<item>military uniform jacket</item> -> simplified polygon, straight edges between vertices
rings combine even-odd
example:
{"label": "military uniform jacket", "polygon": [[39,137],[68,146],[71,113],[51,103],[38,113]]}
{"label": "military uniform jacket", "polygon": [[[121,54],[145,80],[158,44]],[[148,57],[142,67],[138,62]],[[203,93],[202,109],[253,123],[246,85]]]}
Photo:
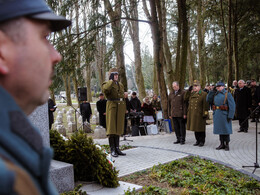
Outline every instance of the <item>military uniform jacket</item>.
{"label": "military uniform jacket", "polygon": [[185,92],[183,90],[179,89],[177,93],[173,92],[170,93],[168,99],[168,112],[169,116],[174,117],[184,117],[182,116],[187,115],[187,107],[185,102],[184,101],[184,96]]}
{"label": "military uniform jacket", "polygon": [[15,102],[11,96],[2,88],[0,87],[0,129],[0,194],[9,194],[7,195],[20,194],[32,195],[45,194],[54,195],[58,193],[49,178],[49,169],[52,156],[52,149],[43,146],[43,142],[40,133],[30,122],[27,117]]}
{"label": "military uniform jacket", "polygon": [[118,82],[117,83],[111,80],[108,81],[103,83],[102,86],[103,93],[104,93],[107,99],[106,112],[106,124],[107,129],[106,134],[108,135],[112,134],[121,135],[123,134],[125,118],[126,106],[124,99],[123,101],[124,95],[124,87],[122,83]]}
{"label": "military uniform jacket", "polygon": [[207,93],[201,90],[197,93],[192,93],[190,96],[189,100],[189,104],[187,118],[187,130],[189,130],[197,132],[205,132],[206,126],[206,118],[208,114],[208,104],[206,100]]}
{"label": "military uniform jacket", "polygon": [[[227,91],[224,89],[220,92],[216,92],[215,96],[213,101],[215,106],[219,106],[223,105],[228,106],[228,110],[223,110],[217,109],[213,111],[213,122],[214,120],[213,132],[214,134],[218,134],[223,135],[232,134],[232,120],[230,120],[234,117],[235,111],[235,102],[233,97],[231,93],[228,92],[227,94],[227,98],[224,105],[225,95]],[[209,95],[209,94],[208,94],[207,99],[208,101]]]}

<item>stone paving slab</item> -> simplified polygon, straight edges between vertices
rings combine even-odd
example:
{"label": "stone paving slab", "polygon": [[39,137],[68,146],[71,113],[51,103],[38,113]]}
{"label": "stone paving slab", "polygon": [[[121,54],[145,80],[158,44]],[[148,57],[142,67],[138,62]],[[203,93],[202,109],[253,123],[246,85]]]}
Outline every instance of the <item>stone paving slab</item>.
{"label": "stone paving slab", "polygon": [[[195,139],[194,132],[188,131],[187,132],[185,145],[173,144],[176,139],[175,133],[170,134],[162,133],[164,134],[131,137],[127,139],[131,139],[134,142],[125,142],[121,141],[120,144],[127,144],[138,147],[137,148],[126,151],[127,155],[114,158],[116,167],[119,171],[119,176],[130,174],[133,172],[151,167],[159,163],[159,159],[163,159],[162,161],[166,162],[180,158],[181,156],[196,155],[217,161],[227,165],[237,170],[243,171],[251,174],[254,168],[241,168],[245,165],[253,166],[256,161],[255,123],[249,123],[250,127],[248,133],[238,133],[239,127],[238,121],[233,121],[233,133],[231,136],[230,151],[218,150],[214,149],[219,145],[219,136],[213,134],[213,125],[207,125],[206,130],[206,141],[205,146],[201,147],[193,146]],[[96,143],[103,144],[108,144],[107,139],[94,140]],[[256,178],[260,178],[260,168],[258,168],[252,176],[256,176]],[[258,156],[260,156],[260,152],[258,149]],[[258,138],[258,146],[260,141]]]}
{"label": "stone paving slab", "polygon": [[135,187],[135,191],[136,190],[142,189],[142,186],[128,183],[127,182],[119,181],[120,186],[116,188],[111,188],[103,187],[99,184],[95,183],[85,185],[80,189],[83,191],[87,192],[88,195],[121,195],[125,194],[125,190],[126,192],[129,188],[132,191]]}
{"label": "stone paving slab", "polygon": [[120,177],[131,174],[135,172],[147,169],[152,167],[155,165],[167,163],[177,159],[179,159],[187,156],[187,154],[183,154],[181,153],[168,150],[164,150],[151,148],[138,147],[138,148],[131,149],[124,151],[126,154],[126,156],[121,156],[115,159],[115,164],[114,162],[115,167],[119,170],[119,177]]}

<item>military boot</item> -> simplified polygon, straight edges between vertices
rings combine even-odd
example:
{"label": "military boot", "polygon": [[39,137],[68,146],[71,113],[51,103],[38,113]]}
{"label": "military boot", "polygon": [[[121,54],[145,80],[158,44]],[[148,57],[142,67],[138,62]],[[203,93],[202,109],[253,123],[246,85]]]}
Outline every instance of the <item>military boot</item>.
{"label": "military boot", "polygon": [[220,145],[216,148],[216,150],[225,149],[224,141],[221,141]]}
{"label": "military boot", "polygon": [[225,151],[229,151],[229,142],[227,140],[225,143]]}
{"label": "military boot", "polygon": [[118,157],[118,153],[117,155],[115,145],[114,137],[109,137],[109,144],[111,152],[111,155],[114,157]]}
{"label": "military boot", "polygon": [[120,155],[125,156],[126,154],[122,152],[121,151],[119,148],[119,144],[120,138],[117,134],[114,138],[115,140],[115,149],[117,154]]}

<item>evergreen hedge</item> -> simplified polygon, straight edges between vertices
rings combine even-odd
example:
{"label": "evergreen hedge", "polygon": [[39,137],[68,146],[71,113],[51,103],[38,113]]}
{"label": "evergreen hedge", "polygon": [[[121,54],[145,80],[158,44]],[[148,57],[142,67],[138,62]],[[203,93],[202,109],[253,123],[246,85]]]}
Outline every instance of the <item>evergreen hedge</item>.
{"label": "evergreen hedge", "polygon": [[73,133],[72,137],[67,141],[63,140],[60,134],[55,130],[50,130],[50,144],[52,148],[53,146],[54,152],[54,159],[72,164],[74,168],[74,177],[75,181],[97,181],[101,184],[106,187],[116,187],[119,185],[118,180],[118,172],[109,162],[106,158],[106,154],[96,147],[92,138],[87,136],[87,134],[81,131]]}

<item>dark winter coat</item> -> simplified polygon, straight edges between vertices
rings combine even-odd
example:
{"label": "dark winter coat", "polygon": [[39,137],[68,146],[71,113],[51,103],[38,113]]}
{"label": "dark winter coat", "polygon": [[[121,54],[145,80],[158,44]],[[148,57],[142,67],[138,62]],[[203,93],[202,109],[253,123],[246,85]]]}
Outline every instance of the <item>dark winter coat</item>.
{"label": "dark winter coat", "polygon": [[80,112],[83,118],[84,123],[86,120],[89,122],[91,114],[92,116],[92,112],[91,108],[90,103],[86,102],[87,103],[81,103],[80,106]]}
{"label": "dark winter coat", "polygon": [[[225,105],[228,106],[228,111],[217,109],[213,111],[213,123],[214,121],[213,132],[214,134],[218,134],[223,135],[232,134],[232,120],[230,119],[233,119],[235,112],[235,102],[233,97],[231,93],[228,92],[227,94],[227,98],[224,104],[226,90],[224,89],[220,92],[216,92],[215,96],[213,101],[215,106],[218,106]],[[210,94],[208,94],[207,98],[207,102],[208,100]]]}
{"label": "dark winter coat", "polygon": [[136,97],[135,98],[131,97],[130,102],[131,105],[133,110],[136,110],[136,112],[140,112],[141,110],[141,104],[140,100]]}
{"label": "dark winter coat", "polygon": [[102,86],[102,90],[105,95],[107,99],[106,114],[106,123],[107,129],[106,134],[108,135],[113,134],[118,135],[122,135],[124,130],[125,115],[126,109],[126,104],[124,100],[123,101],[124,95],[124,87],[122,83],[118,82],[117,83],[112,80],[103,83]]}
{"label": "dark winter coat", "polygon": [[185,91],[180,89],[179,89],[176,95],[175,92],[171,92],[169,95],[168,100],[168,112],[169,116],[174,117],[184,117],[182,116],[187,115],[187,105],[184,101],[184,99]]}
{"label": "dark winter coat", "polygon": [[97,101],[96,106],[99,113],[99,124],[105,128],[106,128],[106,115],[103,114],[106,113],[106,105],[107,101],[108,100],[104,99],[102,100]]}
{"label": "dark winter coat", "polygon": [[243,119],[247,118],[250,113],[249,109],[251,108],[252,102],[251,92],[249,88],[245,87],[244,87],[241,89],[239,88],[235,90],[234,97],[236,105],[236,115],[238,119]]}
{"label": "dark winter coat", "polygon": [[143,103],[141,110],[143,111],[145,116],[153,116],[154,115],[154,111],[152,105],[151,104]]}
{"label": "dark winter coat", "polygon": [[156,100],[153,99],[151,103],[152,107],[155,109],[157,110],[155,111],[159,111],[162,110],[161,105],[161,103],[158,99]]}
{"label": "dark winter coat", "polygon": [[[49,124],[53,124],[54,120],[54,117],[53,112],[55,112],[56,108],[55,104],[53,100],[49,98],[48,101],[48,112],[49,120]],[[54,109],[52,112],[51,109]]]}
{"label": "dark winter coat", "polygon": [[205,132],[206,126],[206,119],[208,115],[208,104],[206,100],[207,93],[200,90],[198,93],[192,92],[189,99],[189,104],[187,118],[187,130],[189,130],[197,132]]}

